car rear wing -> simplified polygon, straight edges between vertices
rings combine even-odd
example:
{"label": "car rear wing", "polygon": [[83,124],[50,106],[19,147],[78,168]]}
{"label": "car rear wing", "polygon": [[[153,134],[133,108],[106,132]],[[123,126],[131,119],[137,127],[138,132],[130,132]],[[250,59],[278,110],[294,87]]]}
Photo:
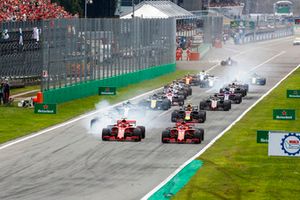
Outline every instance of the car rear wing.
{"label": "car rear wing", "polygon": [[[126,124],[127,123],[131,125],[136,125],[136,120],[126,120]],[[122,123],[123,120],[117,120],[117,124]]]}

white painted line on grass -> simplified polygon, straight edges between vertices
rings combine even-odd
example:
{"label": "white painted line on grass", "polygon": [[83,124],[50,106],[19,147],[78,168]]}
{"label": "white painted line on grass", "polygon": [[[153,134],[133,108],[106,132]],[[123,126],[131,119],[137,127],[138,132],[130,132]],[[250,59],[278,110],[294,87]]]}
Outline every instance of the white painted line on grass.
{"label": "white painted line on grass", "polygon": [[[82,115],[79,116],[73,119],[68,121],[43,130],[36,133],[31,134],[31,135],[8,142],[1,145],[0,146],[0,150],[7,148],[11,146],[19,143],[33,138],[41,135],[54,130],[62,127],[73,123],[85,118],[96,114],[105,110],[110,109],[117,106],[122,105],[122,103],[128,101],[126,100],[124,101],[123,101],[107,107],[106,108],[102,108],[98,110],[92,111],[86,114]],[[129,99],[127,99],[131,101],[139,98],[150,94],[159,90],[163,89],[163,87],[161,87],[148,92],[147,92]]]}
{"label": "white painted line on grass", "polygon": [[186,166],[191,162],[201,155],[209,148],[219,139],[238,122],[254,107],[268,95],[280,84],[289,76],[300,67],[300,64],[290,72],[283,78],[274,86],[266,93],[262,96],[252,105],[246,110],[233,122],[224,130],[218,135],[208,144],[196,154],[184,163],[178,168],[168,177],[162,182],[152,190],[143,197],[142,200],[146,200],[149,198],[163,186],[168,182],[178,173]]}
{"label": "white painted line on grass", "polygon": [[11,98],[14,98],[28,94],[40,91],[41,90],[30,90],[32,91],[28,91],[26,92],[20,93],[13,95],[11,95]]}

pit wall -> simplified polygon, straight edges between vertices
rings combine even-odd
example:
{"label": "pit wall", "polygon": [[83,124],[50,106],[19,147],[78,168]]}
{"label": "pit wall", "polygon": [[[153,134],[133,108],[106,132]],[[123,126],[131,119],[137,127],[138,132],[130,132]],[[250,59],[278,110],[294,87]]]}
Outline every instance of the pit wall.
{"label": "pit wall", "polygon": [[172,64],[168,64],[157,66],[142,70],[117,76],[106,78],[106,79],[90,81],[83,83],[69,86],[61,88],[51,89],[43,92],[44,103],[49,103],[47,104],[53,103],[57,104],[94,95],[98,95],[98,87],[123,87],[128,85],[155,78],[175,71],[176,69],[176,64],[174,63]]}

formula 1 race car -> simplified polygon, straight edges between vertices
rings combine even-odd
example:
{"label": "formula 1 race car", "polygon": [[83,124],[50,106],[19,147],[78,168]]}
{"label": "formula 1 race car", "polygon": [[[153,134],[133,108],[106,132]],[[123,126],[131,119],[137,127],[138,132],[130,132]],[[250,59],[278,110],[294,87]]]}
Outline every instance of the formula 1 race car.
{"label": "formula 1 race car", "polygon": [[205,73],[205,74],[200,73],[199,78],[200,76],[199,80],[200,78],[200,84],[199,84],[201,88],[209,88],[213,87],[215,82],[217,78],[217,77]]}
{"label": "formula 1 race car", "polygon": [[245,97],[247,94],[249,90],[249,86],[248,84],[244,84],[240,82],[236,81],[232,83],[227,85],[220,89],[220,93],[224,93],[224,92],[228,91],[232,93],[238,93],[242,94],[242,97]]}
{"label": "formula 1 race car", "polygon": [[164,95],[168,98],[166,99],[169,99],[171,101],[171,105],[176,105],[183,106],[184,104],[184,102],[185,100],[183,95],[174,94],[173,92],[169,92]]}
{"label": "formula 1 race car", "polygon": [[176,110],[172,112],[171,117],[171,121],[174,122],[179,122],[181,121],[199,123],[204,123],[206,120],[206,112],[204,111],[199,111],[198,106],[193,106],[189,104],[188,105],[180,108],[180,110]]}
{"label": "formula 1 race car", "polygon": [[186,84],[182,81],[184,80],[176,80],[178,81],[174,81],[169,85],[164,86],[164,90],[165,94],[166,92],[171,90],[175,93],[180,95],[184,95],[186,99],[186,97],[192,95],[192,90],[191,85]]}
{"label": "formula 1 race car", "polygon": [[293,45],[295,46],[296,45],[300,45],[300,37],[298,37],[293,40]]}
{"label": "formula 1 race car", "polygon": [[229,57],[228,59],[224,60],[221,61],[220,65],[223,66],[233,66],[237,65],[237,62],[233,60]]}
{"label": "formula 1 race car", "polygon": [[140,141],[145,138],[145,127],[143,126],[136,126],[136,122],[135,120],[131,120],[121,119],[123,120],[118,120],[116,124],[107,126],[107,128],[103,128],[102,131],[102,140],[105,141],[133,141],[137,142]]}
{"label": "formula 1 race car", "polygon": [[205,100],[204,100],[200,102],[200,110],[210,110],[215,111],[219,110],[228,111],[231,109],[231,101],[229,100],[223,100],[225,99],[218,97],[216,94],[215,96],[211,96]]}
{"label": "formula 1 race car", "polygon": [[154,94],[151,96],[148,97],[150,98],[141,101],[139,104],[142,106],[146,107],[147,109],[160,110],[167,110],[171,107],[172,103],[171,100],[166,97],[166,95],[162,94]]}
{"label": "formula 1 race car", "polygon": [[175,127],[171,127],[167,128],[162,133],[162,143],[194,143],[198,144],[205,139],[204,138],[204,130],[200,128],[195,128],[194,124],[193,123],[179,122],[180,123],[176,123]]}
{"label": "formula 1 race car", "polygon": [[254,73],[251,77],[250,83],[253,85],[265,85],[266,83],[266,78],[260,77],[258,74]]}
{"label": "formula 1 race car", "polygon": [[238,93],[233,93],[229,91],[224,91],[226,92],[220,93],[215,94],[220,98],[224,100],[229,100],[232,102],[230,103],[239,104],[242,102],[242,94]]}
{"label": "formula 1 race car", "polygon": [[200,84],[199,76],[195,74],[191,75],[189,74],[185,76],[182,80],[186,85],[197,86]]}

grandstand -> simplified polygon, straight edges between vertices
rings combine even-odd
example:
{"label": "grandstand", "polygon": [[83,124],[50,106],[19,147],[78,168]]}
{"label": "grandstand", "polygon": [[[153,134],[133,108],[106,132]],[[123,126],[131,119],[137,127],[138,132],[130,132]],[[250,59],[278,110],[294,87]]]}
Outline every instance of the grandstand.
{"label": "grandstand", "polygon": [[3,1],[1,0],[0,3],[0,22],[3,21],[27,21],[47,19],[56,18],[70,18],[73,16],[72,15],[65,11],[63,7],[60,6],[55,3],[51,3],[51,1],[49,0],[7,0]]}

